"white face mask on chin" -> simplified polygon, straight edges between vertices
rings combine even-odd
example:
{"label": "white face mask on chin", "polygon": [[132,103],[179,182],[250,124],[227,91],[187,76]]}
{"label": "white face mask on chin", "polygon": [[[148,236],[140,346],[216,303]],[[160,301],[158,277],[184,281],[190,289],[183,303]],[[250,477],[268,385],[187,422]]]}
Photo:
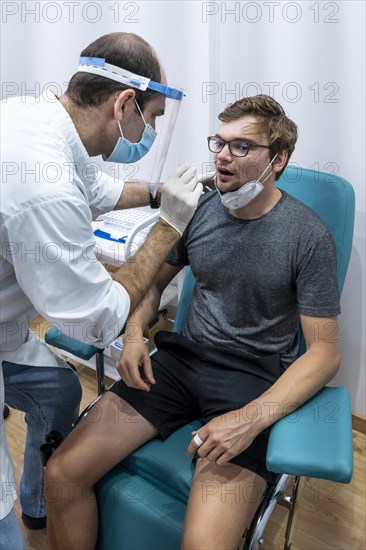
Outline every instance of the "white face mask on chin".
{"label": "white face mask on chin", "polygon": [[263,183],[269,178],[271,174],[270,174],[261,182],[259,181],[265,173],[271,166],[278,154],[277,152],[276,154],[258,179],[249,181],[237,190],[231,192],[227,192],[223,194],[216,188],[220,195],[221,201],[222,203],[227,209],[236,210],[244,207],[260,194],[264,188]]}

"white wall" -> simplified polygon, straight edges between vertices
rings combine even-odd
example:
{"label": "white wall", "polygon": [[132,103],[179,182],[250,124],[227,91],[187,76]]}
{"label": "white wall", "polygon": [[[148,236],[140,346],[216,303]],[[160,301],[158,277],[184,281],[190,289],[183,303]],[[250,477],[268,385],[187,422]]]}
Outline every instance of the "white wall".
{"label": "white wall", "polygon": [[[210,160],[206,148],[206,136],[216,129],[217,115],[228,102],[232,102],[243,94],[271,93],[299,125],[300,136],[297,148],[292,160],[303,166],[337,173],[350,181],[355,188],[357,205],[354,244],[350,267],[343,295],[341,317],[343,364],[335,382],[350,387],[354,411],[365,415],[365,215],[365,101],[365,3],[360,1],[252,1],[238,2],[156,1],[150,0],[139,2],[46,1],[42,2],[6,1],[1,2],[1,54],[2,98],[41,90],[52,82],[54,89],[65,90],[65,84],[76,68],[80,51],[97,37],[112,31],[129,31],[142,35],[157,51],[167,71],[169,82],[183,86],[187,95],[183,103],[176,131],[167,160],[164,175],[180,161],[203,162]],[[127,166],[120,175],[129,175]]]}

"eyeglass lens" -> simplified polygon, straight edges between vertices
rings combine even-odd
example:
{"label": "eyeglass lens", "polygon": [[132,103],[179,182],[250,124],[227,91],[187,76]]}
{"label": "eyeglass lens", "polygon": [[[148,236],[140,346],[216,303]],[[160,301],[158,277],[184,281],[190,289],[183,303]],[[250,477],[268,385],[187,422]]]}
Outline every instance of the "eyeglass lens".
{"label": "eyeglass lens", "polygon": [[226,142],[219,138],[213,137],[208,140],[210,152],[218,153],[224,148],[225,144],[228,144],[231,153],[236,156],[246,156],[249,150],[249,143],[239,140],[234,140],[230,142]]}

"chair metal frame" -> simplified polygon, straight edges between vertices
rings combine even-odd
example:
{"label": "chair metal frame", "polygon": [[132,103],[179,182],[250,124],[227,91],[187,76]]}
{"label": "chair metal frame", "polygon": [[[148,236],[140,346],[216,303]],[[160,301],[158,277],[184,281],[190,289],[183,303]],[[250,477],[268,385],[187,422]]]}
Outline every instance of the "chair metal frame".
{"label": "chair metal frame", "polygon": [[243,550],[257,550],[264,542],[263,535],[268,522],[277,504],[281,505],[287,508],[288,512],[288,516],[286,526],[284,550],[290,550],[291,546],[291,531],[297,498],[300,480],[300,476],[295,476],[292,492],[289,496],[286,491],[292,476],[285,474],[279,475],[276,483],[267,483],[260,503],[252,519],[250,526],[244,533],[244,543]]}

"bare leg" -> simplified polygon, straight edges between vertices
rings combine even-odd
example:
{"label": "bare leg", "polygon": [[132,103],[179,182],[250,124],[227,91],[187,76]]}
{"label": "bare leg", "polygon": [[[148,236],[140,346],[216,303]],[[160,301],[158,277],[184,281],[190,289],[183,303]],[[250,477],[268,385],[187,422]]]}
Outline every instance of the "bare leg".
{"label": "bare leg", "polygon": [[97,506],[93,486],[102,476],[137,448],[157,435],[157,430],[146,420],[124,401],[111,392],[107,392],[94,406],[88,414],[76,427],[52,456],[46,468],[46,494],[48,510],[48,531],[51,550],[95,550],[98,528]]}
{"label": "bare leg", "polygon": [[218,466],[214,463],[210,463],[207,459],[198,459],[195,474],[190,493],[185,520],[182,542],[182,549],[187,550],[201,550],[205,549],[230,550],[237,549],[244,531],[249,524],[261,498],[265,482],[261,477],[250,471],[230,463],[224,466]]}

